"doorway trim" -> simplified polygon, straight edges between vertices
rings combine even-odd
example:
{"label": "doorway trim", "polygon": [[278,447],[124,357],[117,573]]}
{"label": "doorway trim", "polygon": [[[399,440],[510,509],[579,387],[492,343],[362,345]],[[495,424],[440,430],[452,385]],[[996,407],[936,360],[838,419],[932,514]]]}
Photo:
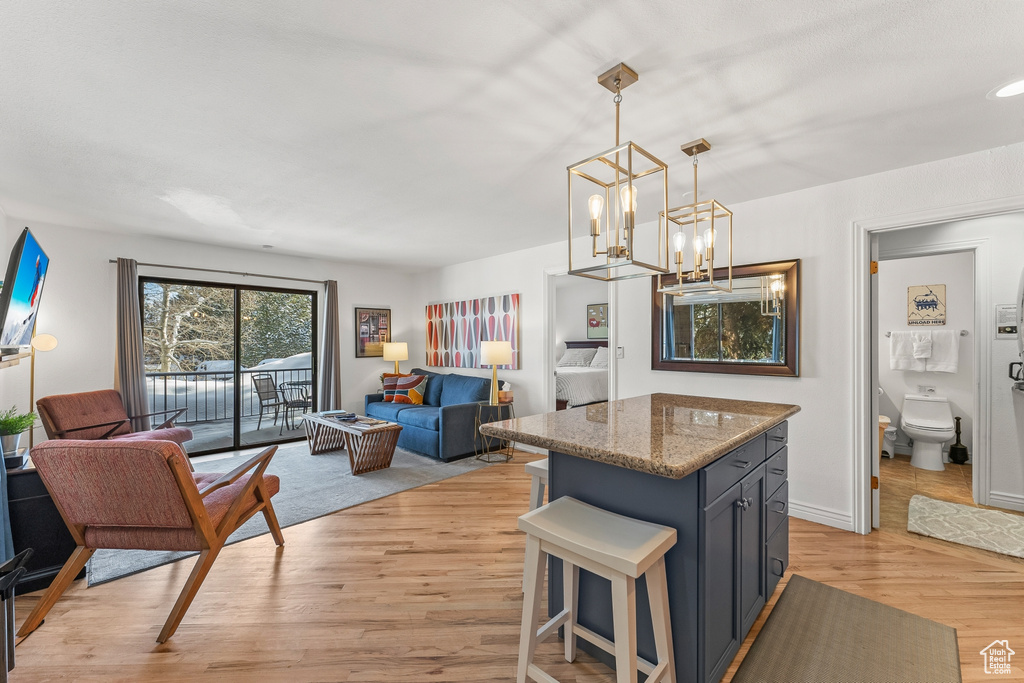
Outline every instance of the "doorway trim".
{"label": "doorway trim", "polygon": [[[854,446],[853,473],[853,513],[854,531],[865,535],[871,531],[871,466],[877,442],[877,404],[872,379],[872,350],[875,343],[871,307],[872,277],[870,270],[872,240],[880,233],[1024,211],[1024,195],[854,222],[852,226],[853,328],[853,373],[852,382],[854,396],[851,432]],[[975,409],[980,419],[975,419],[974,494],[978,503],[987,504],[990,487],[990,440],[991,434],[990,413],[991,393],[989,388],[991,341],[985,332],[989,313],[989,257],[986,240],[978,240],[975,246],[975,326],[977,338],[975,342]],[[971,241],[946,244],[945,252],[969,250]],[[929,248],[943,245],[930,245],[921,249],[919,255],[926,255]],[[950,249],[955,244],[960,248]]]}

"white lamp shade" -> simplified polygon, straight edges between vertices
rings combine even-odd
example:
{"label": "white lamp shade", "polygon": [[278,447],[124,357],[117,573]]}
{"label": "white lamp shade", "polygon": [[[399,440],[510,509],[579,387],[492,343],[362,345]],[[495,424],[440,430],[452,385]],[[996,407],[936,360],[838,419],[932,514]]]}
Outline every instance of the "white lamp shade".
{"label": "white lamp shade", "polygon": [[31,343],[32,347],[39,351],[49,351],[54,349],[58,346],[58,341],[56,337],[50,334],[43,333],[33,336]]}
{"label": "white lamp shade", "polygon": [[487,365],[494,366],[511,364],[513,360],[513,352],[511,342],[507,341],[483,341],[481,344],[481,365]]}
{"label": "white lamp shade", "polygon": [[401,361],[408,360],[408,346],[406,342],[385,342],[383,345],[383,359],[389,361]]}

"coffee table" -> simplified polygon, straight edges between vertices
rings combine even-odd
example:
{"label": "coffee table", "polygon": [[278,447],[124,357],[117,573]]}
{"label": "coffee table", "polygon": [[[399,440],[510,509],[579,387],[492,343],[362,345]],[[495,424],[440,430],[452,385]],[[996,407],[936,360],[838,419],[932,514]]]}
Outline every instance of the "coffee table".
{"label": "coffee table", "polygon": [[311,455],[342,449],[348,450],[352,474],[357,475],[390,467],[401,428],[398,424],[387,422],[380,425],[363,428],[316,413],[302,415]]}

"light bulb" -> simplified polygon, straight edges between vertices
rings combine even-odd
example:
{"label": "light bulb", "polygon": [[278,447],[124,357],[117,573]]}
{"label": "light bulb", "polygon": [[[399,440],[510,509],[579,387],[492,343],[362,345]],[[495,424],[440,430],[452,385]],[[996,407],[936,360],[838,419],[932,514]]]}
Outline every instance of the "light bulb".
{"label": "light bulb", "polygon": [[699,254],[703,254],[704,250],[704,243],[701,237],[697,236],[694,240],[694,249],[695,253]]}
{"label": "light bulb", "polygon": [[673,237],[675,250],[677,252],[682,252],[685,245],[685,235],[681,231],[677,231]]}
{"label": "light bulb", "polygon": [[704,241],[708,248],[714,248],[715,244],[716,231],[712,228],[707,228],[703,233]]}
{"label": "light bulb", "polygon": [[591,220],[600,220],[603,211],[604,197],[597,194],[595,194],[590,196],[588,201]]}
{"label": "light bulb", "polygon": [[771,291],[776,294],[780,293],[783,289],[783,284],[781,280],[776,279],[771,282]]}
{"label": "light bulb", "polygon": [[637,189],[634,185],[626,184],[621,187],[620,192],[621,200],[622,198],[623,211],[631,211],[635,212],[637,207]]}

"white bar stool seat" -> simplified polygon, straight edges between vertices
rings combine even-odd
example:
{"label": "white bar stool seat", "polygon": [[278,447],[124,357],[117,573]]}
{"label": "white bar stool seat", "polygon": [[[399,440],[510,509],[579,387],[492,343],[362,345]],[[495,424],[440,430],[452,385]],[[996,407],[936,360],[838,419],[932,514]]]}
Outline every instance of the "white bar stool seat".
{"label": "white bar stool seat", "polygon": [[[533,663],[536,645],[565,625],[565,659],[571,663],[576,657],[576,637],[582,637],[615,656],[617,683],[636,683],[638,669],[647,674],[649,683],[676,682],[665,568],[664,555],[676,542],[676,529],[617,515],[569,497],[563,497],[520,516],[518,527],[527,533],[526,548],[525,592],[516,683],[525,683],[528,677],[544,683],[558,682]],[[579,567],[611,581],[614,643],[576,623]],[[535,629],[535,619],[541,603],[543,577],[548,554],[563,560],[563,610],[539,629]],[[641,574],[646,577],[658,662],[652,663],[637,657],[635,581]]]}

